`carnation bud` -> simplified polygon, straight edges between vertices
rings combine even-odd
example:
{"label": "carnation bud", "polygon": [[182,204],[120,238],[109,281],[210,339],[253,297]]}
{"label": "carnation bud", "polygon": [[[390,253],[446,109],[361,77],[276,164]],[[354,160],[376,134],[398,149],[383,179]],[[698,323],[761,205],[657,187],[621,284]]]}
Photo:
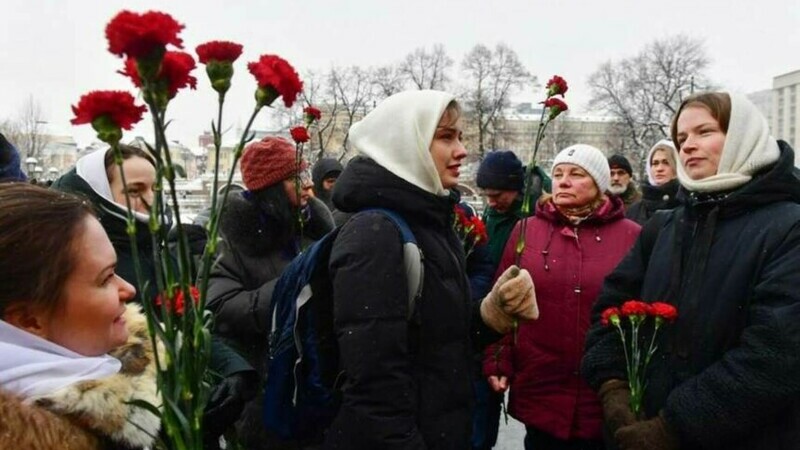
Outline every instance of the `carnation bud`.
{"label": "carnation bud", "polygon": [[281,95],[273,87],[269,85],[265,87],[259,87],[256,91],[255,97],[258,107],[269,106]]}
{"label": "carnation bud", "polygon": [[122,129],[113,121],[109,115],[104,114],[97,117],[91,122],[93,128],[96,130],[98,139],[112,146],[118,144],[122,137]]}
{"label": "carnation bud", "polygon": [[212,88],[221,94],[225,94],[231,85],[231,81],[234,71],[232,63],[227,61],[210,61],[206,66],[206,71],[212,85]]}

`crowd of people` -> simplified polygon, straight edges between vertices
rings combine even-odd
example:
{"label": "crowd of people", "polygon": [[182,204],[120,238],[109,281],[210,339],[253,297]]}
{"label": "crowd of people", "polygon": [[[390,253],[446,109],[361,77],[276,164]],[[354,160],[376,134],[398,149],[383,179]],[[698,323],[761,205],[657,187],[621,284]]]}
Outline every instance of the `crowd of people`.
{"label": "crowd of people", "polygon": [[[643,162],[646,178],[637,182],[630,159],[580,143],[561,149],[548,170],[538,166],[529,171],[512,151],[489,151],[480,163],[475,182],[486,202],[481,215],[488,239],[466,248],[453,226],[456,215],[477,216],[456,190],[467,151],[462,142],[462,109],[454,95],[437,91],[404,91],[386,99],[350,129],[349,140],[357,155],[343,166],[338,160],[298,161],[294,143],[274,136],[247,145],[240,166],[246,191],[228,191],[228,205],[220,221],[221,241],[210,272],[207,307],[214,317],[211,370],[218,374],[205,413],[206,449],[230,445],[221,435],[233,428],[243,449],[491,449],[495,446],[507,392],[509,414],[525,425],[525,450],[770,449],[800,448],[800,178],[791,146],[770,136],[766,120],[745,96],[723,92],[700,93],[683,100],[672,121],[669,138],[654,143]],[[156,282],[143,284],[150,292],[138,292],[126,212],[132,209],[142,277],[152,280],[159,264],[171,264],[170,248],[154,249],[151,232],[177,233],[173,226],[155,232],[147,225],[156,194],[156,163],[147,150],[121,145],[121,169],[107,149],[88,154],[49,188],[27,184],[16,148],[0,137],[0,448],[152,448],[162,430],[156,417],[131,403],[134,398],[158,404],[154,354],[140,304],[155,297]],[[323,434],[286,439],[263,426],[264,384],[269,374],[272,293],[286,268],[309,244],[336,230],[328,261],[338,362],[338,409]],[[633,414],[624,345],[613,328],[604,325],[601,312],[632,299],[673,304],[680,315],[657,335],[641,414]],[[381,210],[391,210],[407,223],[422,254],[421,289],[415,302],[409,302],[405,249],[398,227]],[[194,254],[201,255],[207,236],[203,225],[183,224]],[[534,204],[523,208],[526,188]]]}

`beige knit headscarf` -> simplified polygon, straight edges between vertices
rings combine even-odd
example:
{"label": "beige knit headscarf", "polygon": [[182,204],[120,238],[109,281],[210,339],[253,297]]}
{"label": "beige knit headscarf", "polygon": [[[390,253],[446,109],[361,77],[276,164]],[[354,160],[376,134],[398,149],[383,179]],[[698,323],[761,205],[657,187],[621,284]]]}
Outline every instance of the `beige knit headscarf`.
{"label": "beige knit headscarf", "polygon": [[731,99],[731,116],[722,153],[716,174],[699,180],[694,180],[689,177],[682,164],[677,164],[677,173],[680,184],[689,191],[709,193],[731,190],[739,187],[750,181],[753,175],[761,169],[774,163],[779,159],[780,151],[777,142],[769,133],[769,128],[766,119],[751,101],[741,95],[728,93]]}

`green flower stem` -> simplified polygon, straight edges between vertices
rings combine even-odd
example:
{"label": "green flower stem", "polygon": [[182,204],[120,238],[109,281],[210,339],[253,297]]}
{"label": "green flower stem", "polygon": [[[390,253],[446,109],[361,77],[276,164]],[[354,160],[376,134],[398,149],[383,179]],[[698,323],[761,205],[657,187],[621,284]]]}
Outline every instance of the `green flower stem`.
{"label": "green flower stem", "polygon": [[[219,183],[219,172],[222,137],[222,121],[225,92],[218,93],[218,112],[216,126],[212,121],[212,129],[214,141],[215,153],[214,178],[213,182],[211,212],[206,228],[207,234],[211,237],[212,231],[216,224]],[[198,307],[199,310],[204,310],[207,300],[207,296],[208,276],[210,272],[210,259],[216,252],[216,233],[213,240],[209,237],[201,261],[202,275],[199,280],[200,288],[200,297]]]}
{"label": "green flower stem", "polygon": [[300,197],[302,188],[301,183],[302,183],[300,171],[302,165],[303,147],[303,143],[297,143],[296,148],[296,163],[295,186],[295,193],[296,195],[295,200],[297,203],[296,209],[298,213],[296,213],[298,225],[298,244],[300,248],[300,252],[304,251],[303,240],[303,230],[304,226],[302,218],[302,207]]}
{"label": "green flower stem", "polygon": [[[211,265],[211,258],[216,254],[217,242],[219,231],[219,224],[227,203],[227,194],[222,199],[218,212],[212,209],[209,221],[209,235],[202,259],[202,264],[203,271],[199,278],[200,290],[200,305],[205,305],[209,277]],[[234,153],[234,159],[228,175],[226,186],[230,187],[236,168],[237,163],[241,157],[245,143],[249,141],[248,134],[255,119],[262,107],[257,104],[241,136]],[[217,127],[217,132],[221,134],[221,120]],[[219,157],[219,148],[217,148],[217,160]]]}

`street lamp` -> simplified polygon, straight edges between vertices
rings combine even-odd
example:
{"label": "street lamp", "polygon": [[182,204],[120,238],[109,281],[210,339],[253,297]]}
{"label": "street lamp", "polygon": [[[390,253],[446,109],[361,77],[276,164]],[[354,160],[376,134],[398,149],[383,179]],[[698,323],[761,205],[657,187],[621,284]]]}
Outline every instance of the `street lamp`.
{"label": "street lamp", "polygon": [[34,171],[38,163],[38,160],[34,157],[30,157],[26,158],[25,162],[27,169],[28,174],[32,174]]}

